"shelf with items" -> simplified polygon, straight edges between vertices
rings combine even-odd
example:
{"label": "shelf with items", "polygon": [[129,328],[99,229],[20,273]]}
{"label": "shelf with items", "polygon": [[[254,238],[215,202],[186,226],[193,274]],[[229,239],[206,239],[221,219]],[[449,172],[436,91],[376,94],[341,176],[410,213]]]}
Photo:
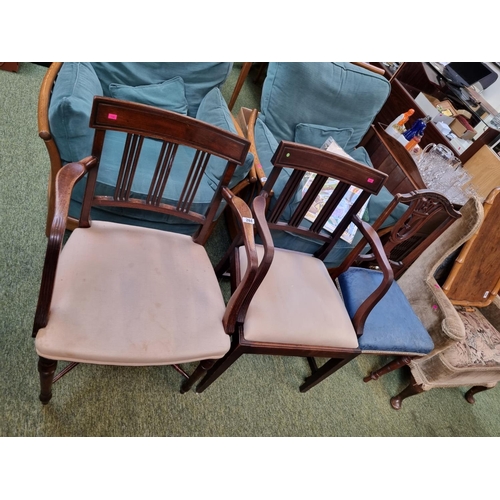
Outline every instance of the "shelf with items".
{"label": "shelf with items", "polygon": [[443,83],[438,74],[428,63],[419,62],[415,63],[406,62],[401,64],[396,74],[391,79],[391,94],[377,117],[377,122],[390,123],[396,116],[410,108],[416,109],[411,122],[428,114],[428,108],[418,103],[422,94],[440,102],[452,100],[453,106],[470,111],[473,116],[473,124],[483,122],[472,140],[455,139],[452,135],[443,133],[434,122],[429,123],[421,143],[422,148],[431,143],[441,143],[450,148],[460,160],[464,163],[473,157],[475,153],[481,149],[483,145],[488,144],[500,136],[500,130],[492,127],[490,118],[485,118],[475,110],[471,110],[451,92],[447,87],[443,87]]}

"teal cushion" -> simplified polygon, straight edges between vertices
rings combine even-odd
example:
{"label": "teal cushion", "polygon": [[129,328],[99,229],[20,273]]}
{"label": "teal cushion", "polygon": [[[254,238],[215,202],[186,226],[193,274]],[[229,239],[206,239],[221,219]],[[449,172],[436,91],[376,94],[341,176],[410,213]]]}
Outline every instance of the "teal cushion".
{"label": "teal cushion", "polygon": [[[263,121],[258,117],[255,124],[254,131],[255,146],[258,155],[259,161],[267,177],[269,176],[273,168],[271,160],[278,146],[278,143]],[[281,216],[281,220],[288,221],[302,199],[302,187],[306,180],[303,180],[292,200],[284,210]],[[273,187],[273,191],[277,194],[281,193],[289,179],[294,169],[283,168]],[[274,195],[270,200],[270,205],[271,209],[275,204],[276,198]]]}
{"label": "teal cushion", "polygon": [[109,89],[111,97],[127,101],[130,101],[153,106],[172,111],[186,115],[188,110],[188,104],[185,95],[185,89],[183,79],[179,77],[176,77],[160,83],[145,85],[135,86],[113,83],[109,85]]}
{"label": "teal cushion", "polygon": [[267,75],[263,85],[260,109],[266,124],[277,140],[294,140],[295,128],[298,123],[307,123],[342,128],[352,128],[354,132],[345,148],[347,152],[357,146],[366,133],[388,97],[390,92],[390,82],[382,76],[350,63],[341,62],[272,62],[268,66]]}
{"label": "teal cushion", "polygon": [[331,127],[320,125],[300,123],[295,128],[295,135],[294,142],[304,144],[315,147],[321,148],[329,137],[333,138],[340,148],[345,149],[353,133],[353,128],[343,128]]}
{"label": "teal cushion", "polygon": [[91,154],[94,132],[89,126],[90,115],[94,96],[103,94],[101,85],[91,64],[83,62],[66,62],[62,66],[58,74],[52,94],[49,109],[49,120],[51,132],[59,151],[63,163],[78,161]]}
{"label": "teal cushion", "polygon": [[182,77],[185,87],[185,94],[188,104],[188,116],[195,117],[200,103],[206,94],[214,87],[221,87],[226,80],[232,69],[232,62],[91,62],[101,84],[105,95],[109,96],[109,84],[116,83],[133,86],[146,85],[163,82],[176,77]]}
{"label": "teal cushion", "polygon": [[[232,133],[237,134],[231,115],[226,102],[218,88],[214,88],[204,97],[200,104],[196,117],[199,120],[203,121]],[[206,175],[212,180],[214,189],[218,186],[227,165],[227,161],[217,157],[211,157],[206,170]],[[253,163],[254,158],[252,154],[248,153],[244,164],[236,168],[230,183],[230,187],[235,185],[246,177]]]}

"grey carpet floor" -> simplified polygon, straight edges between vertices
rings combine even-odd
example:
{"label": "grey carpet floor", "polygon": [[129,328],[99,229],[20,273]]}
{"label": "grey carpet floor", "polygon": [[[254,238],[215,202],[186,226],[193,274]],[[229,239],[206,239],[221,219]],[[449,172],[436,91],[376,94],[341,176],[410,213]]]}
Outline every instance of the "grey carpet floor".
{"label": "grey carpet floor", "polygon": [[[393,411],[388,400],[406,386],[410,374],[403,370],[366,384],[361,379],[366,373],[386,361],[382,356],[361,356],[309,392],[302,395],[297,389],[308,372],[307,362],[301,358],[260,356],[244,356],[203,394],[179,394],[181,376],[170,367],[129,368],[81,365],[54,385],[54,397],[46,407],[38,401],[37,361],[31,331],[46,244],[44,232],[49,161],[43,142],[37,135],[37,104],[39,87],[46,68],[23,62],[18,73],[0,72],[0,375],[0,436],[13,436],[498,436],[500,432],[500,391],[495,389],[479,394],[475,405],[469,405],[463,398],[466,388],[434,390],[406,400],[401,411]],[[240,106],[255,106],[258,102],[259,89],[249,83],[243,89],[233,111],[237,112]],[[225,227],[218,227],[211,243],[214,253],[221,250],[226,240]],[[233,73],[223,89],[225,97],[229,99],[240,67],[236,63]],[[370,457],[360,458],[360,465],[366,464]]]}

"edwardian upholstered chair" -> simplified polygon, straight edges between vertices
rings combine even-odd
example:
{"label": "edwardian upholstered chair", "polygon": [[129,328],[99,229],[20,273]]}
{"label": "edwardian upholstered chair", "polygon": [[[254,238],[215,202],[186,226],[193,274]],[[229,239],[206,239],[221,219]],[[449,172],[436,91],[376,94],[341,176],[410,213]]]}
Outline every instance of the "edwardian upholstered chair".
{"label": "edwardian upholstered chair", "polygon": [[[500,379],[500,334],[498,330],[500,315],[497,304],[487,300],[497,281],[496,267],[491,264],[498,255],[498,245],[494,243],[496,236],[498,206],[495,202],[496,195],[500,190],[496,189],[486,198],[484,207],[476,200],[471,200],[462,209],[463,217],[428,248],[416,262],[416,272],[425,278],[417,281],[411,270],[400,280],[402,287],[418,309],[434,340],[435,349],[425,357],[413,360],[410,365],[411,373],[411,383],[399,394],[391,399],[392,408],[400,409],[405,398],[436,388],[449,388],[468,387],[465,398],[471,404],[475,403],[474,394],[495,387]],[[459,271],[452,268],[441,289],[434,277],[448,258],[462,246],[454,267],[460,267]],[[493,255],[479,258],[477,252],[483,252],[483,247],[489,248]],[[439,306],[436,310],[424,306],[426,298]],[[445,307],[449,310],[444,320],[441,312]],[[481,280],[484,284],[482,294],[474,293],[481,289]],[[463,273],[470,266],[473,274]],[[453,298],[447,297],[451,289]],[[473,288],[467,285],[472,282]],[[461,281],[463,286],[457,286]],[[483,238],[483,243],[478,245]]]}
{"label": "edwardian upholstered chair", "polygon": [[[266,181],[273,167],[271,160],[279,142],[283,140],[320,148],[330,137],[356,161],[368,166],[372,166],[368,153],[360,144],[390,93],[391,86],[388,80],[379,74],[355,64],[343,62],[270,62],[263,86],[260,110],[241,109],[238,118],[243,131],[251,143],[251,151],[253,155],[255,177],[247,188],[248,199],[257,194]],[[320,242],[304,238],[296,234],[283,232],[274,236],[275,247],[314,253],[320,249]],[[394,197],[384,185],[377,195],[371,195],[363,219],[372,225]],[[328,268],[338,266],[361,238],[361,234],[357,233],[352,243],[340,239],[324,261]],[[405,207],[396,206],[384,222],[384,227],[392,226],[402,214]],[[274,186],[274,193],[279,194],[283,187],[282,176]],[[235,190],[244,184],[240,183]]]}
{"label": "edwardian upholstered chair", "polygon": [[[55,204],[34,325],[34,333],[41,384],[40,400],[46,405],[51,398],[53,383],[79,363],[132,366],[172,365],[187,378],[180,392],[186,392],[212,363],[226,353],[230,345],[229,335],[244,321],[243,302],[249,299],[258,261],[253,239],[252,215],[250,209],[227,188],[236,167],[245,161],[249,145],[245,139],[190,117],[149,106],[97,96],[94,101],[90,123],[95,132],[91,156],[64,166],[58,172],[55,181]],[[225,203],[234,211],[240,226],[238,237],[249,264],[226,307],[214,269],[204,247],[214,219],[222,208]],[[115,207],[125,211],[143,210],[190,221],[198,228],[194,236],[113,222],[90,220],[90,209],[95,206]],[[96,193],[95,189],[108,134],[123,136],[123,150],[116,168],[115,189],[103,195]],[[86,181],[79,224],[61,249],[72,191],[76,183],[85,177]],[[221,168],[221,178],[214,188],[212,200],[207,209],[199,213],[197,199],[201,179],[209,168]],[[147,185],[140,186],[148,194],[144,197],[133,196],[132,187],[145,180],[138,172],[145,169],[151,172]],[[178,364],[201,361],[192,375],[188,376]],[[179,194],[178,203],[172,204],[166,195],[172,184]],[[58,360],[70,362],[58,375],[54,376]]]}
{"label": "edwardian upholstered chair", "polygon": [[[315,356],[331,358],[324,369],[314,373],[300,388],[303,393],[360,354],[358,336],[362,335],[365,320],[379,299],[392,284],[393,274],[375,230],[357,216],[369,196],[379,192],[387,176],[348,158],[308,146],[282,141],[272,160],[274,165],[260,193],[253,201],[253,211],[263,244],[257,246],[259,257],[266,256],[272,246],[271,235],[284,231],[320,242],[320,249],[313,255],[298,251],[275,248],[271,265],[264,257],[260,264],[254,287],[261,283],[248,307],[244,326],[239,327],[232,336],[232,342],[230,351],[213,366],[198,385],[196,391],[201,393],[243,354],[263,354],[285,356]],[[353,223],[370,243],[382,269],[383,279],[371,289],[354,318],[350,317],[323,260]],[[232,282],[235,287],[247,270],[247,257],[243,247],[230,248]],[[316,206],[318,195],[329,178],[338,180],[313,222],[305,223]],[[343,200],[353,185],[359,192],[343,210]],[[303,192],[302,181],[308,171],[316,174],[308,189]],[[338,225],[328,231],[323,228],[332,215]],[[277,195],[269,196],[279,180],[284,187]]]}

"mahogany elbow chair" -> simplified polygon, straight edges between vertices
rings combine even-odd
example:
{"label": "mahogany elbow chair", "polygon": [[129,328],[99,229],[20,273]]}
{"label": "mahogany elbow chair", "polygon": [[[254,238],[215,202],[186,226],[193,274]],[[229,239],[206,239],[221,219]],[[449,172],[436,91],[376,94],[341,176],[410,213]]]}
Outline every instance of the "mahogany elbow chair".
{"label": "mahogany elbow chair", "polygon": [[[33,330],[41,385],[40,400],[46,405],[52,397],[52,384],[80,363],[128,366],[172,365],[187,379],[182,385],[181,392],[187,391],[217,359],[225,355],[230,346],[229,336],[244,319],[244,306],[258,269],[251,210],[231,192],[228,185],[235,168],[245,160],[249,145],[246,139],[190,117],[149,106],[102,97],[95,97],[90,124],[96,131],[91,156],[60,168],[55,181],[55,206],[48,242]],[[204,247],[213,221],[224,205],[229,206],[239,223],[240,231],[237,236],[249,264],[239,284],[234,290],[226,307],[218,280],[220,270],[213,267]],[[199,225],[193,236],[107,221],[91,221],[90,212],[92,206],[111,206],[129,210],[148,210],[189,220]],[[95,192],[101,156],[109,131],[125,135],[123,155],[119,166],[114,193],[103,195]],[[196,196],[200,180],[211,161],[223,162],[225,167],[209,208],[203,213],[196,212]],[[154,140],[157,152],[146,199],[130,195],[136,172],[151,165],[151,157],[143,158],[143,143]],[[77,227],[62,247],[72,189],[85,176],[86,180],[84,201]],[[180,195],[177,205],[168,204],[162,196],[172,180],[172,171],[184,168],[185,183],[178,187]],[[201,361],[189,377],[180,364]],[[58,361],[70,362],[55,376]]]}
{"label": "mahogany elbow chair", "polygon": [[[239,326],[231,338],[231,347],[227,354],[215,363],[196,387],[196,392],[202,392],[230,367],[242,354],[262,354],[284,356],[314,356],[331,358],[325,368],[315,371],[299,389],[306,392],[326,377],[346,364],[361,353],[357,339],[363,332],[364,323],[371,310],[392,283],[393,273],[375,231],[357,216],[370,195],[380,190],[387,176],[350,159],[312,147],[282,140],[272,160],[274,166],[259,194],[252,202],[253,212],[262,243],[256,247],[261,260],[253,288],[259,286],[252,298],[247,304],[245,324]],[[354,318],[350,318],[343,301],[323,261],[351,223],[355,224],[371,244],[383,270],[383,279],[371,290]],[[273,247],[273,236],[281,231],[286,231],[320,241],[321,249],[313,255],[303,252]],[[242,247],[235,246],[228,251],[226,266],[230,263],[232,286],[237,287],[247,267],[246,253]],[[322,228],[340,204],[351,186],[355,186],[360,192],[348,210],[338,220],[338,224],[332,233]],[[328,178],[337,179],[338,183],[313,223],[306,223],[306,216]],[[287,179],[281,192],[271,197],[273,187],[281,175]],[[308,171],[317,175],[302,195],[304,178]]]}

